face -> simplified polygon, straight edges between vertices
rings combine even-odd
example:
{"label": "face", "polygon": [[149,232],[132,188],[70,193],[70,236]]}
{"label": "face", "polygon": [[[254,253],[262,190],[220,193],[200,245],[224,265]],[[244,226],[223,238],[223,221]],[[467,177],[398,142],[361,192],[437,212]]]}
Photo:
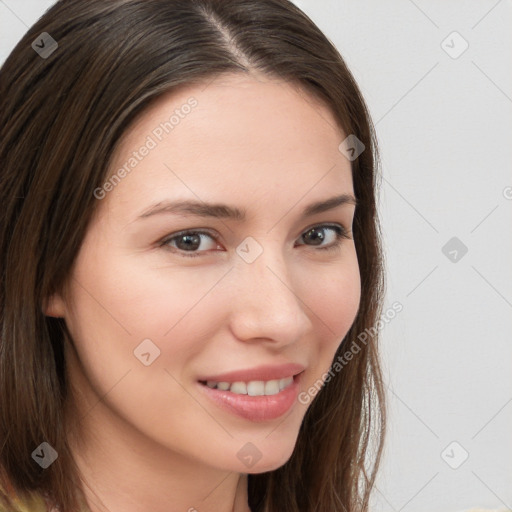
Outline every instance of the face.
{"label": "face", "polygon": [[329,369],[336,350],[355,319],[360,301],[360,275],[351,229],[355,206],[343,200],[329,209],[308,211],[308,206],[344,195],[354,196],[350,163],[337,148],[345,137],[328,108],[286,82],[227,74],[206,85],[188,86],[158,99],[132,126],[117,149],[111,170],[115,177],[97,192],[98,206],[72,271],[66,294],[52,296],[45,313],[64,317],[76,349],[65,352],[70,377],[83,413],[84,433],[100,428],[119,443],[129,443],[162,458],[178,457],[211,467],[242,473],[257,473],[272,470],[284,464],[292,454],[300,426],[308,407],[297,396],[316,384]]}

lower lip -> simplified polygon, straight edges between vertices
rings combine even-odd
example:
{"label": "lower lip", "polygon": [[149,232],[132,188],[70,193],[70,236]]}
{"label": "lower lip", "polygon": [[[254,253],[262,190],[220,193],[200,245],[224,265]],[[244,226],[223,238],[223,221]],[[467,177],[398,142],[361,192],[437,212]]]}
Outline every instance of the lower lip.
{"label": "lower lip", "polygon": [[210,388],[205,385],[198,383],[203,392],[220,407],[238,416],[251,421],[267,421],[276,419],[282,416],[290,409],[297,399],[299,388],[299,381],[302,374],[295,375],[292,383],[286,388],[274,395],[253,396],[231,393],[233,392]]}

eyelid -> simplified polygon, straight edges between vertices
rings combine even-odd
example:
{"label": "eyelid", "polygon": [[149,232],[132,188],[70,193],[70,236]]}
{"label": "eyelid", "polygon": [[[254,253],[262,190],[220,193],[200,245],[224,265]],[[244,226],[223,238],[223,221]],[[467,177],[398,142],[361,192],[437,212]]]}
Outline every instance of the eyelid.
{"label": "eyelid", "polygon": [[[220,236],[214,231],[208,228],[189,228],[172,233],[166,236],[157,243],[158,246],[185,257],[197,257],[208,253],[208,251],[185,251],[166,245],[172,240],[181,236],[189,234],[204,235],[210,236],[212,240],[218,244]],[[323,223],[315,223],[301,230],[298,238],[300,238],[306,233],[315,228],[321,228],[336,230],[336,240],[329,245],[316,247],[317,246],[310,246],[312,249],[328,251],[330,249],[334,250],[340,246],[342,238],[352,240],[352,231],[346,227],[344,223],[338,222],[325,222]]]}

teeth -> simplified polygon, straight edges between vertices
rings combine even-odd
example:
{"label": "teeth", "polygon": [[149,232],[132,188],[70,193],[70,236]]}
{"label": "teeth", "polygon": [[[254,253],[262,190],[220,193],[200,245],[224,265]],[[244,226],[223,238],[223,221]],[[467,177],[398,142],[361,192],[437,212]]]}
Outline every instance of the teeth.
{"label": "teeth", "polygon": [[265,382],[263,381],[250,381],[247,385],[247,391],[248,395],[253,396],[261,396],[265,394]]}
{"label": "teeth", "polygon": [[280,379],[279,381],[279,385],[280,389],[283,389],[289,386],[293,381],[293,377],[286,377],[288,378]]}
{"label": "teeth", "polygon": [[228,390],[233,393],[238,394],[245,394],[251,396],[265,396],[275,395],[292,384],[293,380],[292,376],[277,380],[263,381],[237,382],[230,383],[226,382],[207,381],[206,384],[208,388],[223,390]]}
{"label": "teeth", "polygon": [[248,384],[247,386],[245,382],[233,382],[235,383],[231,384],[230,391],[237,394],[251,394],[248,390]]}
{"label": "teeth", "polygon": [[273,395],[279,393],[280,389],[279,382],[278,380],[271,380],[273,381],[268,381],[265,383],[264,394],[267,395]]}

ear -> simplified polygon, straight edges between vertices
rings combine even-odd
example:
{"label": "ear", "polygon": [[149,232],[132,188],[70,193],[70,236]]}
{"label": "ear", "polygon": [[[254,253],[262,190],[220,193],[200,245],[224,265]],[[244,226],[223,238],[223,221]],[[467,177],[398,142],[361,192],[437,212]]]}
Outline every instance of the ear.
{"label": "ear", "polygon": [[44,315],[57,318],[64,317],[65,309],[64,302],[59,294],[55,294],[44,300],[42,311],[43,310]]}

